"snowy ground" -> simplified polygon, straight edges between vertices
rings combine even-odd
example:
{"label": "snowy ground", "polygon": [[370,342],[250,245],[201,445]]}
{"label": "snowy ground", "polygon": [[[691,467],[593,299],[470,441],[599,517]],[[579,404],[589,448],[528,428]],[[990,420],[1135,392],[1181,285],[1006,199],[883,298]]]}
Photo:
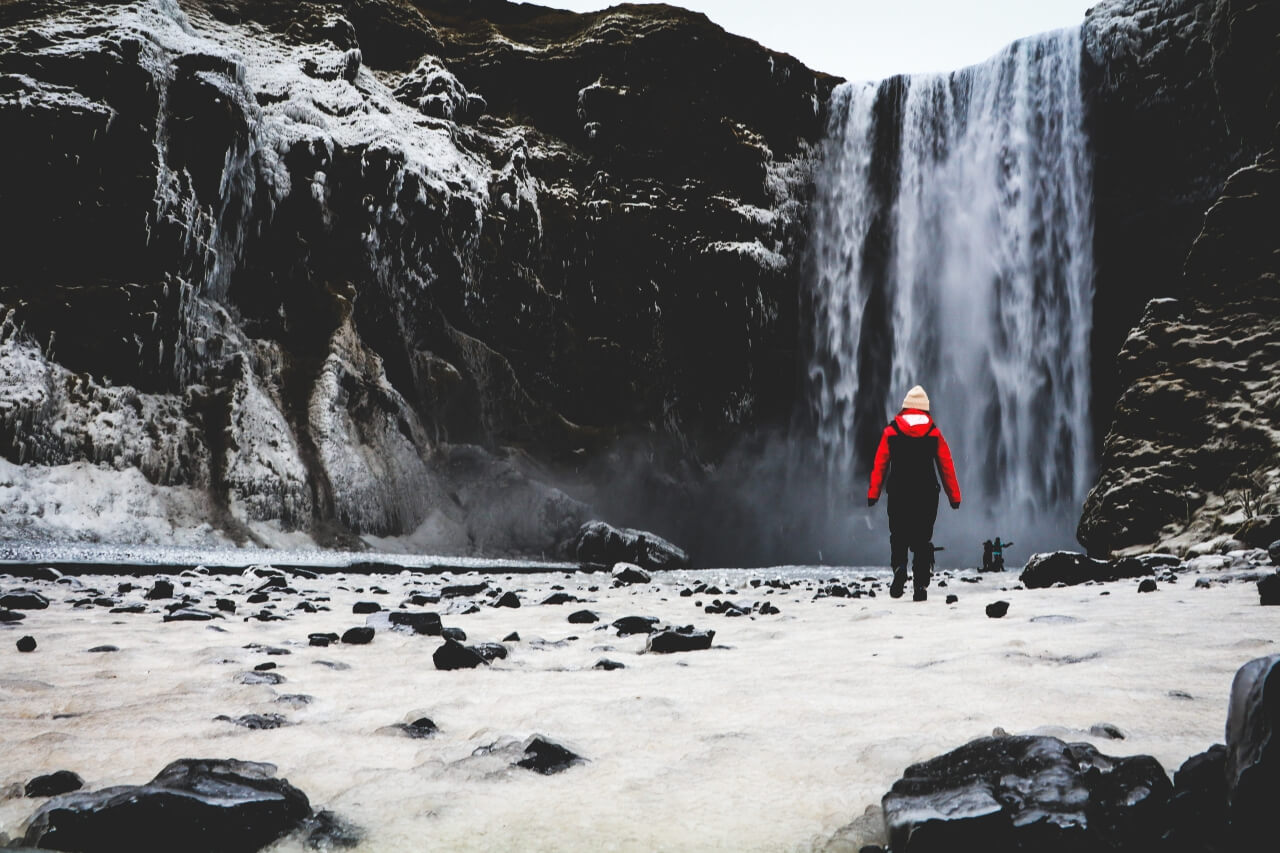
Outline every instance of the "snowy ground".
{"label": "snowy ground", "polygon": [[[855,850],[864,836],[842,829],[880,799],[905,766],[1001,728],[1011,733],[1040,732],[1094,743],[1109,755],[1153,754],[1171,774],[1184,759],[1223,739],[1229,683],[1240,664],[1278,649],[1280,608],[1261,608],[1252,582],[1193,588],[1194,572],[1149,594],[1137,594],[1135,581],[1047,590],[1016,590],[1012,573],[933,589],[930,600],[814,597],[816,578],[863,579],[875,570],[827,569],[708,572],[661,576],[651,585],[614,589],[602,574],[491,575],[491,585],[518,592],[524,606],[450,613],[449,600],[429,607],[477,643],[519,632],[507,659],[478,670],[438,672],[430,659],[441,639],[379,631],[371,646],[308,647],[306,634],[363,625],[351,604],[368,599],[394,609],[411,593],[479,579],[408,574],[295,579],[296,593],[273,598],[285,622],[244,621],[262,606],[244,603],[256,577],[177,577],[179,592],[235,598],[241,615],[208,623],[160,621],[160,601],[136,616],[69,604],[87,595],[72,584],[0,578],[0,589],[36,588],[54,603],[0,632],[0,789],[58,769],[76,770],[89,788],[146,782],[169,761],[182,757],[228,757],[271,762],[319,808],[330,808],[366,830],[362,851],[443,850]],[[640,654],[645,638],[566,622],[581,607],[601,613],[603,625],[625,615],[646,615],[717,631],[713,649],[673,655]],[[472,756],[477,748],[538,732],[590,759],[557,775],[543,776]],[[710,596],[680,597],[680,590],[698,581],[738,590],[727,599],[771,602],[781,615],[734,618],[703,613]],[[18,837],[39,800],[0,798],[0,833]],[[252,732],[212,717],[281,712],[294,726]],[[379,729],[429,715],[442,731],[432,739],[415,740]],[[236,675],[270,660],[287,681],[275,686],[238,684]],[[539,606],[555,585],[590,602]],[[330,612],[293,612],[299,599],[327,596]],[[122,578],[85,577],[78,582],[111,595]],[[1127,736],[1121,742],[1088,734],[1094,724],[1111,723]],[[791,590],[752,588],[749,580],[791,577]],[[1012,604],[1004,619],[988,619],[984,606],[1000,598]],[[312,695],[313,703],[298,708],[275,701],[283,694]],[[38,650],[20,655],[13,644],[24,633],[37,638]],[[616,672],[591,669],[605,657],[626,664]],[[249,643],[286,648],[291,654],[269,657]],[[118,653],[88,653],[100,644],[116,644]],[[304,850],[295,838],[277,849]],[[119,600],[142,602],[140,589]]]}

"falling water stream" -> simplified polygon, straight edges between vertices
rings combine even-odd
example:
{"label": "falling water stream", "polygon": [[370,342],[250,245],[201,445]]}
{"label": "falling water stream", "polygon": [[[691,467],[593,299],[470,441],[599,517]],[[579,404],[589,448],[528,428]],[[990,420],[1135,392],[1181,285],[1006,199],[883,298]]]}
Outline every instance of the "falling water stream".
{"label": "falling water stream", "polygon": [[983,64],[948,74],[895,77],[877,84],[844,84],[833,95],[826,165],[816,198],[812,286],[813,322],[810,398],[820,444],[832,483],[863,482],[881,430],[912,384],[922,384],[954,452],[968,512],[979,511],[987,527],[972,532],[1016,538],[1034,528],[1038,547],[1070,544],[1092,467],[1089,403],[1089,346],[1093,273],[1091,171],[1079,81],[1080,35],[1075,29],[1020,40]]}

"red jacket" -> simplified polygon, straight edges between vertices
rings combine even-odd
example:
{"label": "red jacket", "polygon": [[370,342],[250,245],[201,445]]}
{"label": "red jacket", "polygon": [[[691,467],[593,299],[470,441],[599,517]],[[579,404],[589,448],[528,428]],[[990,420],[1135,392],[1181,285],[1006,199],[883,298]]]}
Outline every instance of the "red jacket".
{"label": "red jacket", "polygon": [[884,430],[876,453],[867,497],[874,500],[879,498],[884,487],[886,475],[889,471],[891,460],[890,440],[896,436],[919,437],[930,435],[937,438],[934,464],[941,477],[941,484],[951,503],[961,502],[961,494],[948,444],[928,413],[915,409],[904,409]]}

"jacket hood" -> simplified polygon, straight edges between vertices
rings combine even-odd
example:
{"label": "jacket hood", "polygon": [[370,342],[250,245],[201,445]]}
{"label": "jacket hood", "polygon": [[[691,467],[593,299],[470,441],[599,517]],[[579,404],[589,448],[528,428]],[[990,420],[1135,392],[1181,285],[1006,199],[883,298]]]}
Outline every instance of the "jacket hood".
{"label": "jacket hood", "polygon": [[913,437],[923,436],[933,424],[931,416],[926,412],[916,409],[905,409],[896,416],[894,420],[900,430],[906,435]]}

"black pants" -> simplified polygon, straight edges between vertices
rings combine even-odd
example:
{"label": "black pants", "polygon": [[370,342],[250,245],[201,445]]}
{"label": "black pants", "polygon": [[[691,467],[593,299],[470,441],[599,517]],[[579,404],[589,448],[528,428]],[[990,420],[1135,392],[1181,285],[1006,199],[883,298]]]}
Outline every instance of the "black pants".
{"label": "black pants", "polygon": [[929,585],[934,554],[931,540],[938,509],[940,489],[936,487],[920,490],[893,490],[888,493],[888,514],[890,530],[891,566],[894,570],[907,567],[907,550],[911,550],[913,557],[912,565],[913,587],[924,588]]}

